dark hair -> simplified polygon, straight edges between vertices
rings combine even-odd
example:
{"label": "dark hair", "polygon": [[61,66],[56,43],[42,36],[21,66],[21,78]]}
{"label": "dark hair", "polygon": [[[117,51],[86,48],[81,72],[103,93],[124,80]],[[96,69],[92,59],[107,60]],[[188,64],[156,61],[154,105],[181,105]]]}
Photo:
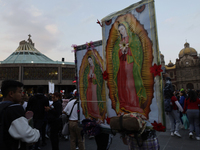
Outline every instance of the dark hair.
{"label": "dark hair", "polygon": [[59,98],[60,97],[60,93],[56,92],[51,95],[55,95],[54,96]]}
{"label": "dark hair", "polygon": [[63,94],[59,93],[58,99],[62,99],[62,95]]}
{"label": "dark hair", "polygon": [[188,98],[186,99],[190,99],[190,102],[195,102],[197,98],[196,92],[194,90],[190,90],[188,93]]}
{"label": "dark hair", "polygon": [[2,93],[4,98],[7,96],[10,91],[16,92],[18,86],[19,88],[23,87],[23,83],[13,80],[5,80],[2,82],[1,91]]}
{"label": "dark hair", "polygon": [[184,90],[182,91],[181,92],[185,98],[187,96],[185,91]]}
{"label": "dark hair", "polygon": [[44,87],[43,86],[39,86],[37,89],[37,93],[44,93]]}

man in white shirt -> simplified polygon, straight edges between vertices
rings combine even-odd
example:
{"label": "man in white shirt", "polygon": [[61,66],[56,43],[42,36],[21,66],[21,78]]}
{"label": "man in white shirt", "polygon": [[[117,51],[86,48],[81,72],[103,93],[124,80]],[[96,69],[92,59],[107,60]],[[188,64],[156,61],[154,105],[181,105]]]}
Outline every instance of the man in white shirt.
{"label": "man in white shirt", "polygon": [[[77,102],[77,98],[70,100],[67,105],[63,111],[68,115],[70,115],[69,120],[70,139],[70,148],[71,150],[75,150],[76,148],[76,138],[78,141],[78,146],[80,150],[85,150],[84,137],[81,136],[81,132],[82,128],[79,127],[78,122],[78,111],[77,113],[78,107]],[[73,93],[76,97],[76,91],[75,91]],[[72,109],[72,114],[71,111]],[[71,113],[71,116],[70,114]]]}

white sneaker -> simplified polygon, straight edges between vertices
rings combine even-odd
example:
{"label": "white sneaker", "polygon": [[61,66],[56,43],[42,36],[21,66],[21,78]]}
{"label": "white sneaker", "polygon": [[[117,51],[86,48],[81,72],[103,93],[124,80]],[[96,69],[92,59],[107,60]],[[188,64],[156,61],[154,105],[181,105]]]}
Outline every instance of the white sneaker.
{"label": "white sneaker", "polygon": [[46,133],[45,136],[48,140],[49,138],[49,137]]}
{"label": "white sneaker", "polygon": [[199,142],[200,138],[200,137],[196,137],[196,138]]}
{"label": "white sneaker", "polygon": [[171,132],[171,136],[174,136],[174,132]]}
{"label": "white sneaker", "polygon": [[181,135],[176,131],[175,130],[174,135],[175,135],[179,137],[181,137]]}
{"label": "white sneaker", "polygon": [[64,136],[65,141],[66,140],[70,139],[69,138],[68,135]]}
{"label": "white sneaker", "polygon": [[191,138],[193,138],[193,133],[191,131],[189,134],[189,138],[193,139]]}
{"label": "white sneaker", "polygon": [[77,150],[80,148],[76,147]]}
{"label": "white sneaker", "polygon": [[89,138],[90,139],[94,138],[94,136],[90,135]]}

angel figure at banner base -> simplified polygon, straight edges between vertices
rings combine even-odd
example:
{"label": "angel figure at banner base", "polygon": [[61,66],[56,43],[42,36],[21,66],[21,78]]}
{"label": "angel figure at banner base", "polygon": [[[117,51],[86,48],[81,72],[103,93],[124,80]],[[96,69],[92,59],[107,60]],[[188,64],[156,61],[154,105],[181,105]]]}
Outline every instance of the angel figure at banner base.
{"label": "angel figure at banner base", "polygon": [[[147,34],[147,33],[135,18],[132,14],[126,14],[126,15],[118,17],[114,23],[111,28],[106,48],[107,60],[107,71],[109,75],[108,84],[109,89],[110,93],[110,97],[112,101],[112,106],[115,110],[117,114],[123,112],[127,113],[132,112],[138,112],[142,114],[146,114],[150,111],[147,107],[151,103],[153,91],[153,78],[149,70],[151,66],[152,60],[152,46],[148,36],[143,36]],[[145,83],[145,78],[146,80],[150,79],[150,83]],[[134,30],[138,30],[142,30],[138,33]],[[144,41],[146,37],[148,42]],[[147,52],[149,48],[150,52]],[[151,58],[147,58],[148,55]]]}
{"label": "angel figure at banner base", "polygon": [[84,57],[83,58],[79,73],[80,83],[79,82],[80,86],[79,85],[80,90],[81,106],[83,110],[83,114],[85,115],[85,118],[94,119],[103,121],[105,117],[106,111],[106,105],[104,83],[102,73],[102,65],[103,61],[102,59],[96,50],[88,50]]}

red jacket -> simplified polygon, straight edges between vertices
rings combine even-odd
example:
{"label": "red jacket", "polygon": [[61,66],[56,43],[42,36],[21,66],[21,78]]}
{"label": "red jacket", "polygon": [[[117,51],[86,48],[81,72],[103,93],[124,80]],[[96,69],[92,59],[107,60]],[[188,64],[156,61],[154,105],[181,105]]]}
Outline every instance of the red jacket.
{"label": "red jacket", "polygon": [[171,100],[173,108],[173,110],[177,110],[178,108],[176,104],[175,105],[175,101],[177,101],[177,99],[174,95],[173,97],[172,95]]}
{"label": "red jacket", "polygon": [[185,100],[184,105],[184,111],[185,113],[187,109],[199,109],[198,105],[200,105],[200,100],[198,97],[195,102],[193,102],[191,101],[190,103],[190,98],[189,98]]}

